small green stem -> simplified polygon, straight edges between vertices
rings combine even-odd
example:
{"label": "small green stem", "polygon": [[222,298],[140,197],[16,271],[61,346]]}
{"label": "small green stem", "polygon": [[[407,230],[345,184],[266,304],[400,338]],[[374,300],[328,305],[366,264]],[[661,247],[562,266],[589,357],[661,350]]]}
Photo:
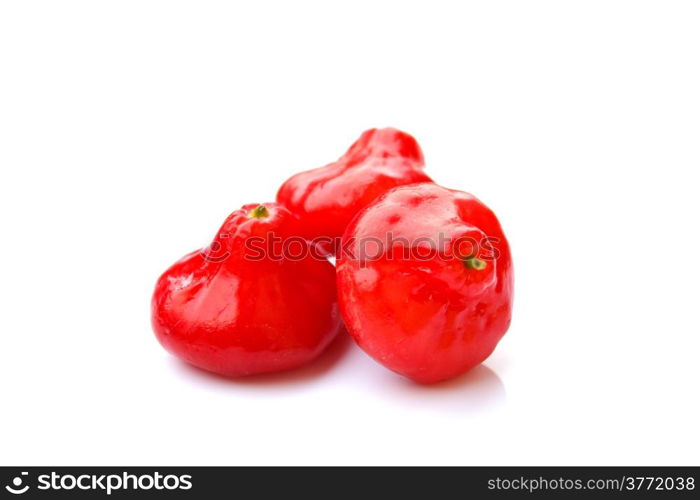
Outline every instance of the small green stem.
{"label": "small green stem", "polygon": [[250,218],[263,219],[269,216],[269,212],[267,208],[263,205],[260,205],[255,208],[249,212],[248,217]]}
{"label": "small green stem", "polygon": [[471,257],[463,260],[466,267],[475,270],[481,270],[485,269],[487,264],[484,260],[479,259],[475,257]]}

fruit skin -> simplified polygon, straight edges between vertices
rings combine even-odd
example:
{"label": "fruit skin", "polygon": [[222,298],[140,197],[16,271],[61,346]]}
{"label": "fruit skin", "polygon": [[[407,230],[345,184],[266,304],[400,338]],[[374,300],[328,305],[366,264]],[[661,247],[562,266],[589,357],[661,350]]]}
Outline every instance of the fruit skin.
{"label": "fruit skin", "polygon": [[[438,382],[464,373],[487,358],[510,325],[513,293],[513,269],[509,245],[494,214],[472,195],[431,184],[419,184],[395,188],[358,214],[345,231],[337,265],[339,304],[348,330],[361,348],[387,368],[421,383]],[[485,236],[499,238],[479,250],[476,260],[468,260],[474,253],[467,237],[479,242]],[[364,260],[361,249],[363,238],[367,241],[383,241],[383,247],[367,245]],[[406,251],[399,245],[386,245],[389,233],[395,242],[404,237]],[[426,250],[428,240],[436,242],[434,255],[429,255]]]}
{"label": "fruit skin", "polygon": [[[252,237],[266,242],[272,233],[281,239],[296,236],[299,224],[289,211],[274,203],[267,203],[259,210],[260,205],[247,205],[231,214],[224,223],[209,250],[191,252],[171,267],[158,279],[152,299],[152,324],[156,336],[165,349],[186,362],[206,370],[231,377],[292,369],[309,362],[320,354],[342,328],[337,302],[334,267],[328,262],[309,255],[299,260],[287,259],[275,260],[268,255],[259,260],[251,260],[258,252],[246,247],[246,240]],[[295,247],[294,255],[302,252]],[[254,247],[265,248],[263,243]]]}
{"label": "fruit skin", "polygon": [[346,227],[355,214],[375,200],[380,195],[397,186],[421,182],[431,182],[430,178],[423,172],[424,160],[422,152],[416,140],[407,133],[391,128],[366,130],[339,160],[328,165],[296,174],[286,181],[277,192],[277,200],[303,221],[303,235],[309,239],[324,238],[322,246],[332,252],[341,238]]}

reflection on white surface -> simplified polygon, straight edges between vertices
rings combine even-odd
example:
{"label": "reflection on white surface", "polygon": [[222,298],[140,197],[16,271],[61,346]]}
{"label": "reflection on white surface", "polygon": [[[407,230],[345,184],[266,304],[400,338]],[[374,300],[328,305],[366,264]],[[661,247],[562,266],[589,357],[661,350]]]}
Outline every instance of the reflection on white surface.
{"label": "reflection on white surface", "polygon": [[378,396],[386,398],[390,402],[406,406],[409,410],[467,414],[492,409],[505,402],[505,388],[499,376],[491,369],[481,364],[462,376],[436,384],[426,385],[419,385],[401,377],[390,374],[373,385],[373,390]]}
{"label": "reflection on white surface", "polygon": [[505,402],[505,387],[496,372],[482,364],[462,376],[436,384],[422,385],[391,372],[378,364],[361,351],[347,335],[342,335],[313,363],[292,371],[231,379],[203,371],[172,358],[171,365],[177,374],[186,381],[197,385],[199,389],[244,394],[249,398],[252,394],[265,397],[284,397],[301,394],[313,389],[317,391],[327,391],[331,394],[340,391],[360,391],[356,399],[374,398],[378,403],[416,412],[428,412],[470,414],[492,409]]}

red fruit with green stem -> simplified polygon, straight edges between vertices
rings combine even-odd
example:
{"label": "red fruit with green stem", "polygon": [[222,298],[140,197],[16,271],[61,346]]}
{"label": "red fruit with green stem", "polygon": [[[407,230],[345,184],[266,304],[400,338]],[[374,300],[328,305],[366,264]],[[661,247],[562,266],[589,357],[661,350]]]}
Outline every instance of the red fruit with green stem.
{"label": "red fruit with green stem", "polygon": [[472,195],[431,184],[419,184],[395,188],[358,214],[345,231],[337,265],[339,303],[348,330],[361,348],[389,369],[419,382],[428,383],[444,380],[464,373],[487,358],[510,325],[513,293],[513,269],[509,246],[495,214]]}
{"label": "red fruit with green stem", "polygon": [[179,358],[197,367],[227,376],[238,376],[292,369],[311,361],[320,354],[343,327],[337,307],[335,273],[332,265],[324,259],[304,239],[296,238],[295,258],[265,252],[271,239],[286,240],[299,234],[298,221],[288,210],[274,203],[261,205],[247,205],[234,212],[227,219],[209,248],[190,253],[167,270],[158,280],[152,299],[152,324],[157,338],[166,349]]}

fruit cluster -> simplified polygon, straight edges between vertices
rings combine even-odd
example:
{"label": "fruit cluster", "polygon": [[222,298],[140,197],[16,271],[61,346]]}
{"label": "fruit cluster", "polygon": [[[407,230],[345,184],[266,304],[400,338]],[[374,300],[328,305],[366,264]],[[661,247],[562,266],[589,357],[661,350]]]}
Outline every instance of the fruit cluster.
{"label": "fruit cluster", "polygon": [[276,202],[246,205],[229,215],[209,247],[186,255],[159,278],[152,299],[152,324],[158,340],[171,353],[197,367],[231,377],[293,369],[314,360],[345,328],[364,351],[389,369],[422,383],[436,382],[462,374],[488,357],[510,325],[513,288],[513,273],[509,246],[495,214],[472,195],[438,186],[423,172],[424,158],[416,139],[396,129],[374,129],[366,131],[339,160],[326,166],[296,174],[280,187]]}

